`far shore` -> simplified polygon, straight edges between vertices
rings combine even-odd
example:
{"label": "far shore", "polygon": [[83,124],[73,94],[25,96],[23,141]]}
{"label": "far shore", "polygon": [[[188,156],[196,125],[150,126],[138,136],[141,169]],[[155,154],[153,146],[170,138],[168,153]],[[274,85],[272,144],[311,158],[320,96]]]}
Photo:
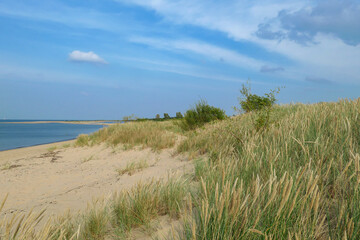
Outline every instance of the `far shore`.
{"label": "far shore", "polygon": [[77,124],[94,125],[111,125],[115,123],[115,120],[114,123],[106,123],[107,121],[105,120],[103,121],[32,121],[14,122],[0,122],[0,124],[35,124],[52,123],[56,123],[73,124]]}

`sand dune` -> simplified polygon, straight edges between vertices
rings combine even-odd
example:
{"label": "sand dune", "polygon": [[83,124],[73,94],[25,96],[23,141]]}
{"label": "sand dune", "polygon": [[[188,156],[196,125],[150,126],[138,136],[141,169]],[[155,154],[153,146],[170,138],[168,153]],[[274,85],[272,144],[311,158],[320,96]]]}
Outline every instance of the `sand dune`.
{"label": "sand dune", "polygon": [[[147,181],[151,179],[166,178],[169,172],[185,172],[193,167],[183,156],[173,156],[173,149],[168,149],[158,153],[154,152],[149,149],[140,149],[124,150],[121,145],[115,149],[101,145],[83,148],[64,147],[64,142],[0,152],[0,199],[8,192],[9,196],[2,214],[10,215],[16,212],[28,212],[33,208],[37,210],[47,208],[45,216],[63,214],[68,208],[73,212],[85,209],[88,203],[93,199],[133,186],[140,181]],[[128,162],[146,161],[149,167],[131,175],[125,174],[120,176],[116,170],[125,168]],[[65,143],[71,144],[72,140]]]}

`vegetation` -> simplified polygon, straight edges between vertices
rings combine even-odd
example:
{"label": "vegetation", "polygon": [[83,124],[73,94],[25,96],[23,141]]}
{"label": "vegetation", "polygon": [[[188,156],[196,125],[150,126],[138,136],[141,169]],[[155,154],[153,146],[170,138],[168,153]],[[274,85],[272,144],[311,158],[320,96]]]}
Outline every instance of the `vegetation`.
{"label": "vegetation", "polygon": [[196,165],[200,170],[196,170],[196,179],[200,179],[201,186],[199,195],[192,199],[193,208],[188,214],[181,238],[193,239],[195,235],[197,239],[360,239],[360,154],[360,118],[359,114],[360,98],[354,101],[342,100],[336,103],[326,103],[311,105],[296,104],[274,108],[275,122],[269,126],[267,131],[258,132],[253,127],[250,113],[213,124],[186,139],[178,148],[179,152],[190,151],[199,154],[208,153],[208,160]]}
{"label": "vegetation", "polygon": [[[66,217],[54,225],[49,223],[35,232],[35,227],[42,214],[17,215],[14,220],[0,219],[0,236],[6,239],[116,239],[129,237],[131,229],[146,225],[158,216],[167,214],[175,218],[182,217],[182,228],[169,239],[336,239],[360,239],[360,98],[352,101],[342,100],[338,102],[307,105],[302,104],[274,106],[275,100],[269,105],[267,99],[276,99],[267,94],[264,98],[251,97],[243,100],[254,106],[254,110],[232,118],[226,118],[223,111],[208,105],[202,101],[186,113],[184,119],[161,122],[146,121],[111,126],[89,136],[85,135],[79,136],[76,145],[85,146],[103,142],[113,145],[120,143],[145,146],[157,149],[174,146],[176,135],[180,132],[179,123],[186,125],[186,137],[177,147],[177,153],[183,153],[194,157],[195,173],[191,178],[192,183],[182,178],[171,178],[167,181],[153,181],[149,183],[140,183],[129,191],[122,192],[107,201],[100,202],[96,206],[77,218]],[[271,108],[265,131],[259,131],[254,126],[254,115],[264,108]],[[138,168],[133,165],[125,173]],[[217,119],[224,121],[212,121]]]}
{"label": "vegetation", "polygon": [[275,94],[279,93],[280,88],[275,89],[270,91],[270,93],[265,93],[265,96],[260,96],[251,93],[251,87],[243,84],[240,92],[242,96],[238,98],[241,109],[234,107],[235,111],[248,113],[252,112],[252,119],[254,127],[257,131],[266,129],[270,123],[270,116],[272,112],[274,103],[275,105],[276,99]]}
{"label": "vegetation", "polygon": [[171,118],[168,113],[164,113],[164,119],[171,119]]}
{"label": "vegetation", "polygon": [[[103,199],[96,200],[83,214],[73,216],[68,213],[59,218],[54,222],[50,220],[39,229],[38,225],[42,218],[45,210],[38,213],[29,212],[28,214],[15,214],[13,218],[9,219],[2,217],[0,219],[0,233],[1,239],[34,239],[47,240],[52,239],[56,240],[69,239],[90,240],[110,238],[118,239],[129,235],[131,228],[148,224],[153,219],[157,216],[167,214],[174,218],[178,218],[180,213],[186,193],[187,185],[187,180],[179,178],[170,178],[166,180],[152,181],[149,183],[137,185],[128,191],[123,191],[107,200]],[[5,204],[6,198],[0,204],[0,212]]]}
{"label": "vegetation", "polygon": [[124,124],[116,124],[102,129],[97,132],[89,135],[80,134],[74,146],[90,146],[96,144],[102,143],[106,143],[111,146],[115,146],[119,144],[125,144],[129,146],[135,146],[139,145],[145,147],[149,147],[155,150],[159,150],[170,147],[174,146],[177,137],[175,133],[181,130],[177,126],[175,121],[161,122],[146,121],[144,122],[131,122]]}
{"label": "vegetation", "polygon": [[183,116],[181,112],[177,112],[176,114],[176,118],[180,119],[184,117]]}
{"label": "vegetation", "polygon": [[222,120],[226,118],[226,115],[224,111],[219,108],[218,108],[208,105],[206,101],[202,100],[200,100],[195,106],[194,108],[190,109],[186,112],[184,117],[180,125],[184,130],[192,130],[199,127],[203,126],[205,124],[215,120]]}
{"label": "vegetation", "polygon": [[123,169],[119,169],[116,171],[120,174],[119,175],[127,174],[126,173],[131,176],[132,175],[137,172],[149,167],[149,165],[146,160],[142,160],[138,162],[132,162],[128,163],[126,167]]}

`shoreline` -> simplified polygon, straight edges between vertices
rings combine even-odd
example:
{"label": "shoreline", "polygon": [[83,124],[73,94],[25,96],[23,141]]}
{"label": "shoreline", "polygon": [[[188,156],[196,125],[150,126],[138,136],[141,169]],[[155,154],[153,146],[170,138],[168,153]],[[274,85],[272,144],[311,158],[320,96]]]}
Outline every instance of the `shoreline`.
{"label": "shoreline", "polygon": [[[36,147],[46,145],[52,145],[62,143],[66,144],[68,142],[76,142],[74,141],[78,138],[72,138],[68,139],[62,140],[46,143],[42,143],[29,146],[18,147],[10,149],[0,150],[0,155],[2,152],[9,151],[18,150],[28,148]],[[1,161],[1,157],[0,159]]]}
{"label": "shoreline", "polygon": [[71,144],[72,144],[76,141],[76,137],[75,139],[71,139],[67,140],[54,142],[50,143],[33,145],[34,146],[21,147],[13,149],[3,150],[0,151],[0,166],[3,161],[6,161],[15,157],[20,159],[25,158],[29,155],[30,155],[44,151],[47,151],[47,149],[58,145]]}
{"label": "shoreline", "polygon": [[93,125],[109,125],[116,124],[116,122],[112,123],[106,123],[106,121],[24,121],[22,122],[0,122],[0,124],[38,124],[51,123],[55,123],[72,124],[76,124]]}

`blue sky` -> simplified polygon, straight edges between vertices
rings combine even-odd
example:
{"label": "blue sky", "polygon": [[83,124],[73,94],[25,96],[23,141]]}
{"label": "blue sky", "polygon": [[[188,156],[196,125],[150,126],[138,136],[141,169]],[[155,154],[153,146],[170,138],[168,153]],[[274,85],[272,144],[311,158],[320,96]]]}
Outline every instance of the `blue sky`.
{"label": "blue sky", "polygon": [[233,114],[232,107],[236,105],[241,85],[250,79],[253,93],[261,94],[280,86],[285,86],[278,95],[279,103],[302,102],[335,101],[341,98],[356,98],[360,96],[360,0],[287,1],[267,0],[262,1],[204,0],[81,0],[58,1],[54,0],[1,0],[0,5],[0,118],[17,119],[118,119],[131,114],[141,117],[153,117],[157,114],[169,113],[172,117],[178,111],[184,112],[200,99],[205,99],[212,105],[225,109],[228,114]]}

